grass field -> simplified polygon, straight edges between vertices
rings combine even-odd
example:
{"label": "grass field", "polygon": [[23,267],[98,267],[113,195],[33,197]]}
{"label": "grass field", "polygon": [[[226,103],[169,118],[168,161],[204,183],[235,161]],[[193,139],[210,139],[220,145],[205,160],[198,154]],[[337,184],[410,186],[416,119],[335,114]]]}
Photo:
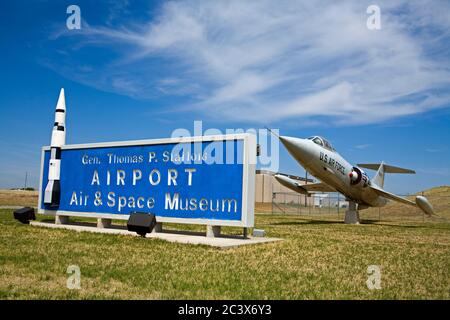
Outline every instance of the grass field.
{"label": "grass field", "polygon": [[38,191],[10,190],[0,190],[0,206],[29,206],[33,207],[37,206],[38,198]]}
{"label": "grass field", "polygon": [[[5,299],[292,299],[450,299],[450,224],[429,222],[423,223],[386,222],[382,223],[371,221],[361,225],[345,225],[331,216],[328,221],[310,220],[304,217],[263,214],[256,215],[256,227],[265,229],[269,237],[280,237],[286,240],[281,242],[222,250],[201,246],[177,244],[134,237],[86,233],[79,233],[72,231],[40,228],[23,225],[12,219],[12,210],[0,210],[0,298]],[[378,265],[381,269],[381,290],[369,290],[366,285],[368,265]],[[66,287],[68,265],[78,265],[81,270],[81,290],[71,290]]]}

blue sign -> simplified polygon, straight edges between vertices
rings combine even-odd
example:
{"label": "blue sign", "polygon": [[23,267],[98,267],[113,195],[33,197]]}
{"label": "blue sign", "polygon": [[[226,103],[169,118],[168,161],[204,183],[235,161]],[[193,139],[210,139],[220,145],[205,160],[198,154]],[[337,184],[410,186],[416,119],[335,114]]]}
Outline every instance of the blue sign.
{"label": "blue sign", "polygon": [[[224,225],[253,226],[253,209],[254,167],[249,162],[249,142],[250,135],[244,134],[208,142],[208,137],[195,137],[190,141],[176,139],[154,140],[84,145],[68,145],[61,148],[60,185],[61,192],[59,208],[45,206],[43,197],[39,197],[39,207],[41,213],[55,212],[61,215],[73,215],[91,217],[126,218],[133,212],[145,212],[154,213],[159,221]],[[44,193],[48,180],[48,165],[50,158],[50,148],[43,148],[40,195]]]}

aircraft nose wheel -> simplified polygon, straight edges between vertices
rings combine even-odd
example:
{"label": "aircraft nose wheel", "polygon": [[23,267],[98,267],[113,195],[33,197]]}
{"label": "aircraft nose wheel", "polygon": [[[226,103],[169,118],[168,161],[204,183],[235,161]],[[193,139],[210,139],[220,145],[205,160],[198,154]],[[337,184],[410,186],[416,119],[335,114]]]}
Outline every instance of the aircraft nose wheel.
{"label": "aircraft nose wheel", "polygon": [[358,212],[356,203],[350,200],[348,209],[345,213],[345,218],[344,220],[345,224],[359,224],[360,222],[359,212]]}

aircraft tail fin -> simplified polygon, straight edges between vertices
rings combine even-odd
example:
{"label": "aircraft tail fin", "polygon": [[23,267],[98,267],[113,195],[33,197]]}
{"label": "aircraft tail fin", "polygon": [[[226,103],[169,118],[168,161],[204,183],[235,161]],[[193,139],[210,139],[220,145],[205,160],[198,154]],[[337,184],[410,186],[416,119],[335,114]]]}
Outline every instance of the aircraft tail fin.
{"label": "aircraft tail fin", "polygon": [[385,173],[389,173],[410,174],[415,174],[415,171],[413,170],[393,166],[385,164],[386,163],[382,162],[379,164],[358,164],[358,168],[359,167],[365,168],[373,170],[377,170],[376,175],[372,178],[371,182],[380,187],[384,187],[384,177]]}
{"label": "aircraft tail fin", "polygon": [[379,167],[375,175],[372,179],[372,182],[381,187],[384,187],[384,182],[385,168],[386,170],[385,165],[383,161],[379,166]]}

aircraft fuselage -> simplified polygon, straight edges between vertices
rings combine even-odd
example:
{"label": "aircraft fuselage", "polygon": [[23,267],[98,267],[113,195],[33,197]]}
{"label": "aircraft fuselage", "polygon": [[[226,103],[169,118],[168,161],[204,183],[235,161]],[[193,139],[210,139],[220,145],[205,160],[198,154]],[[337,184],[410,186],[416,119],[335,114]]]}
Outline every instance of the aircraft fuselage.
{"label": "aircraft fuselage", "polygon": [[[363,170],[352,165],[333,149],[322,146],[309,139],[303,139],[284,137],[280,137],[280,139],[294,159],[309,172],[318,179],[335,189],[349,200],[353,201],[359,204],[361,209],[365,208],[365,205],[375,207],[379,207],[383,206],[387,203],[386,199],[378,195],[369,188],[371,182],[368,176]],[[360,171],[361,179],[356,183],[348,175],[356,169]]]}

